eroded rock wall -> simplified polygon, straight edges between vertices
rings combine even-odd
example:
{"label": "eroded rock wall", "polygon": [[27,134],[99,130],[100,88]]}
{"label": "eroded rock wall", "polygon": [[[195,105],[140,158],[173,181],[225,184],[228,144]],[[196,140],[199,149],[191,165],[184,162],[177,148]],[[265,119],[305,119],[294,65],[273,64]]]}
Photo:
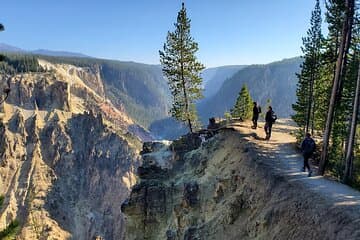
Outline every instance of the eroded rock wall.
{"label": "eroded rock wall", "polygon": [[[133,174],[134,169],[138,164],[137,153],[125,138],[106,128],[102,122],[102,118],[89,114],[81,114],[64,121],[59,121],[55,116],[51,119],[40,129],[39,117],[35,115],[26,121],[14,121],[12,126],[1,124],[0,129],[2,134],[5,138],[0,147],[1,164],[0,170],[1,176],[0,186],[5,197],[5,203],[1,210],[0,220],[1,228],[7,226],[12,219],[19,219],[24,227],[20,235],[22,239],[37,239],[51,236],[55,239],[66,239],[70,236],[74,239],[91,239],[96,236],[101,236],[107,239],[121,239],[123,231],[123,219],[120,207],[122,202],[128,196],[129,188],[135,181]],[[23,126],[25,134],[21,134]]]}
{"label": "eroded rock wall", "polygon": [[161,150],[163,155],[168,156],[167,151],[173,152],[172,157],[168,158],[169,165],[162,168],[154,156],[159,155],[159,150],[145,154],[143,167],[139,169],[140,182],[134,186],[129,199],[123,205],[123,209],[126,215],[126,240],[143,239],[191,240],[248,239],[360,239],[360,233],[358,226],[358,215],[354,215],[346,206],[334,206],[319,195],[307,191],[306,187],[297,182],[291,182],[265,165],[254,145],[248,141],[239,133],[224,129],[221,133],[201,144],[182,139],[176,141],[166,150]]}
{"label": "eroded rock wall", "polygon": [[11,89],[10,95],[6,103],[1,106],[0,117],[0,196],[5,198],[0,208],[0,230],[4,229],[15,219],[20,222],[20,230],[17,235],[17,239],[74,239],[78,240],[99,239],[123,239],[124,227],[121,205],[128,195],[131,187],[137,181],[134,172],[140,161],[138,156],[140,143],[139,137],[130,133],[129,127],[135,125],[131,118],[123,111],[114,107],[105,97],[99,73],[97,69],[84,69],[68,65],[42,62],[48,70],[44,72],[17,74],[6,79],[2,78],[1,82],[7,81]]}
{"label": "eroded rock wall", "polygon": [[7,100],[7,103],[26,109],[31,110],[36,109],[42,110],[57,109],[65,111],[70,111],[70,104],[69,100],[70,95],[69,88],[69,84],[62,80],[57,79],[53,73],[47,72],[49,73],[26,73],[17,75],[9,79],[9,84],[11,91]]}

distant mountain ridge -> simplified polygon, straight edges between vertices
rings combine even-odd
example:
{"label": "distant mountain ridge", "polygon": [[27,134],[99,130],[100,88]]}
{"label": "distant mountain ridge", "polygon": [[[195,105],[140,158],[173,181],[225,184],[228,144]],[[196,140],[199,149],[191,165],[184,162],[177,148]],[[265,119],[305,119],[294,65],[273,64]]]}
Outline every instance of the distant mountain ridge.
{"label": "distant mountain ridge", "polygon": [[13,53],[26,53],[38,55],[52,56],[57,57],[72,57],[87,58],[91,58],[90,56],[80,53],[75,52],[63,51],[57,51],[44,49],[30,50],[26,50],[10,45],[4,43],[0,43],[0,52]]}
{"label": "distant mountain ridge", "polygon": [[20,53],[26,52],[26,51],[20,48],[10,45],[4,43],[0,43],[0,51],[3,52],[22,52]]}
{"label": "distant mountain ridge", "polygon": [[233,75],[238,71],[247,66],[248,65],[230,65],[226,66],[223,66],[205,69],[202,74],[203,80],[204,89],[203,94],[205,98],[211,97],[212,96],[216,93],[218,89],[226,79],[230,78]]}
{"label": "distant mountain ridge", "polygon": [[216,116],[223,116],[224,112],[229,110],[233,107],[236,98],[243,84],[247,85],[254,100],[260,103],[260,105],[265,107],[268,99],[271,99],[271,104],[279,117],[289,117],[292,113],[292,105],[296,100],[296,91],[297,79],[295,73],[299,72],[302,60],[299,56],[291,59],[286,59],[268,64],[260,65],[251,65],[243,68],[237,72],[231,77],[225,80],[222,85],[218,85],[218,90],[213,96],[204,99],[197,104],[198,112],[203,123],[205,123],[209,117]]}

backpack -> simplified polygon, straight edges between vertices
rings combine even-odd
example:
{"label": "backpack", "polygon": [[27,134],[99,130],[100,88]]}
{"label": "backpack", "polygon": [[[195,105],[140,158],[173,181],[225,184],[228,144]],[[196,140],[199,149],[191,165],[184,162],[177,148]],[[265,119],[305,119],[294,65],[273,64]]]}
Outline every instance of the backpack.
{"label": "backpack", "polygon": [[258,113],[261,113],[261,108],[262,107],[258,106]]}
{"label": "backpack", "polygon": [[309,154],[309,153],[313,153],[315,151],[316,147],[314,140],[310,138],[308,140],[307,138],[303,141],[302,148],[303,152]]}
{"label": "backpack", "polygon": [[272,123],[276,123],[275,122],[277,119],[277,115],[273,112],[271,116],[272,122]]}

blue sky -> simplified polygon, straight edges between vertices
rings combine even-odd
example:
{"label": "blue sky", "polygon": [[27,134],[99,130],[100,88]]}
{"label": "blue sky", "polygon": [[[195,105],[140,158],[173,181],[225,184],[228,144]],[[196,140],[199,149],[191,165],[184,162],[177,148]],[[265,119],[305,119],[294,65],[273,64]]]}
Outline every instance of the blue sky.
{"label": "blue sky", "polygon": [[[1,3],[0,14],[0,22],[5,25],[6,31],[0,33],[0,42],[5,43],[29,50],[40,49],[63,50],[83,53],[92,56],[97,57],[155,64],[159,63],[158,50],[162,48],[168,30],[172,30],[178,11],[181,7],[181,1],[175,0],[75,0],[7,0]],[[309,26],[310,15],[315,3],[313,0],[188,0],[184,2],[192,22],[191,29],[192,35],[199,44],[198,58],[208,67],[238,64],[251,64],[266,63],[300,55],[301,37],[304,36]]]}

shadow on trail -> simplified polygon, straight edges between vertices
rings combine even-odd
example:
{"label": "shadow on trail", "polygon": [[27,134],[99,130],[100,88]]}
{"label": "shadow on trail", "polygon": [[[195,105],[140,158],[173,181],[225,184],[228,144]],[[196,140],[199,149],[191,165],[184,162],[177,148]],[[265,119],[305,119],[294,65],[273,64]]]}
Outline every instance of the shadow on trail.
{"label": "shadow on trail", "polygon": [[294,142],[280,143],[275,140],[271,140],[269,141],[265,140],[255,132],[249,133],[240,133],[253,147],[255,156],[254,157],[258,163],[274,170],[272,172],[280,177],[285,177],[289,183],[300,184],[306,188],[298,188],[301,190],[311,191],[320,195],[321,197],[329,199],[332,201],[334,206],[354,206],[358,212],[360,205],[360,192],[344,184],[316,175],[317,167],[311,164],[311,166],[313,173],[312,177],[308,177],[308,173],[302,171],[303,163],[303,158],[299,151],[296,148]]}

